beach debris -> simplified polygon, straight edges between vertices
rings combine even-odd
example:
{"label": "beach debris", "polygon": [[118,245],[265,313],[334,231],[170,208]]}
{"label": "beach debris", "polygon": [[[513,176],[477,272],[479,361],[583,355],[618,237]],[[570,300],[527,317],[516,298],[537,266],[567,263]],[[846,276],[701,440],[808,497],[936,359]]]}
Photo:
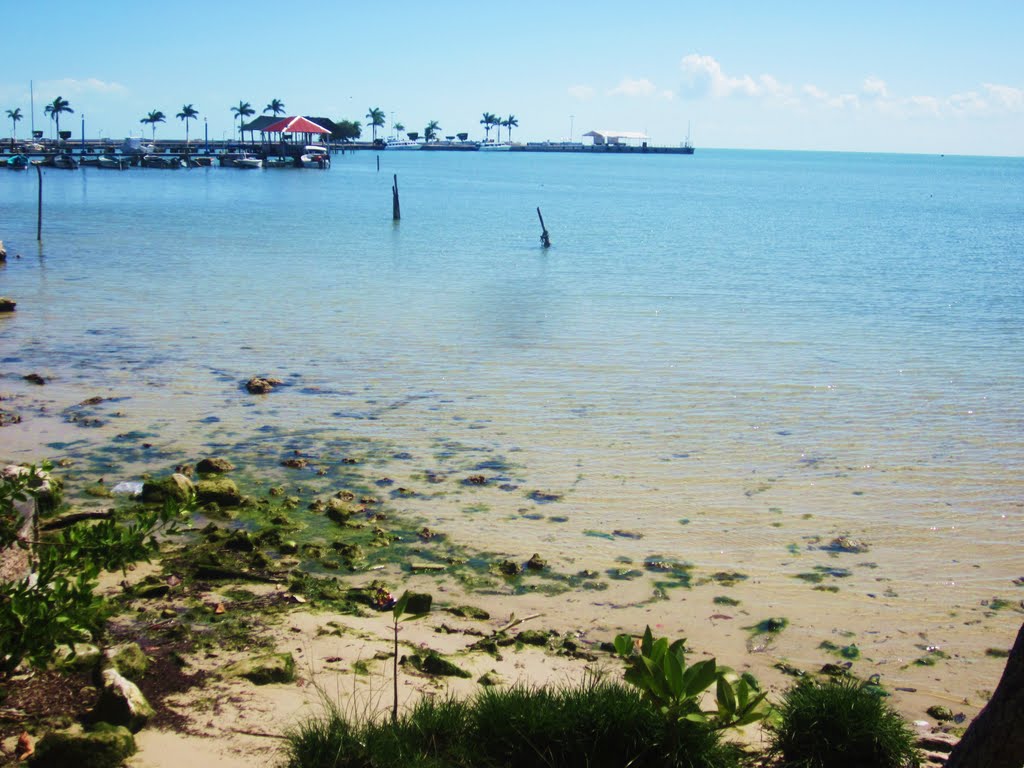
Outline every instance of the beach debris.
{"label": "beach debris", "polygon": [[17,761],[25,761],[34,754],[34,745],[31,736],[26,732],[22,732],[18,738],[15,750],[15,757]]}
{"label": "beach debris", "polygon": [[246,382],[245,386],[248,392],[252,394],[266,394],[272,391],[276,387],[281,385],[283,381],[273,377],[261,377],[253,376]]}
{"label": "beach debris", "polygon": [[110,490],[111,494],[118,495],[125,495],[134,497],[142,495],[143,483],[139,481],[123,481],[113,486]]}
{"label": "beach debris", "polygon": [[446,566],[442,564],[410,561],[409,566],[411,572],[416,573],[420,573],[443,572],[446,568]]}
{"label": "beach debris", "polygon": [[559,494],[543,492],[538,490],[534,490],[527,494],[527,498],[537,503],[547,503],[556,502],[562,500],[563,495]]}
{"label": "beach debris", "polygon": [[196,466],[196,471],[205,474],[222,474],[231,471],[235,469],[235,465],[227,459],[220,457],[208,457],[199,461]]}
{"label": "beach debris", "polygon": [[37,373],[31,373],[22,377],[27,382],[42,386],[47,383],[43,377]]}
{"label": "beach debris", "polygon": [[7,253],[6,249],[2,240],[0,240],[0,262],[6,261]]}
{"label": "beach debris", "polygon": [[0,312],[14,312],[17,304],[17,302],[10,298],[6,297],[0,297]]}
{"label": "beach debris", "polygon": [[0,427],[20,423],[22,420],[21,416],[8,410],[0,409]]}
{"label": "beach debris", "polygon": [[617,529],[612,531],[612,535],[616,537],[638,540],[643,538],[643,534],[639,532]]}
{"label": "beach debris", "polygon": [[479,486],[486,485],[487,481],[486,477],[482,475],[473,475],[468,477],[463,480],[463,485],[470,485]]}
{"label": "beach debris", "polygon": [[522,572],[522,568],[519,563],[508,559],[506,559],[497,564],[497,568],[504,576],[519,576]]}
{"label": "beach debris", "polygon": [[549,232],[546,228],[539,206],[538,206],[536,210],[542,228],[542,232],[540,236],[542,247],[547,248],[551,245]]}
{"label": "beach debris", "polygon": [[504,679],[496,670],[492,669],[481,676],[477,681],[481,686],[490,687],[499,686],[507,683]]}

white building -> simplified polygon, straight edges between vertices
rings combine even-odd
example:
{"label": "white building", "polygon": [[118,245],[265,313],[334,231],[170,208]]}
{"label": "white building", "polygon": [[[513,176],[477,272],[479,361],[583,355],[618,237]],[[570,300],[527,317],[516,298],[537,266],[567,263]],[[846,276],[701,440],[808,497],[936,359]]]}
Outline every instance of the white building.
{"label": "white building", "polygon": [[596,130],[583,134],[583,138],[592,138],[594,146],[611,145],[638,145],[645,144],[650,138],[642,132],[633,132],[611,131],[604,130],[600,131]]}

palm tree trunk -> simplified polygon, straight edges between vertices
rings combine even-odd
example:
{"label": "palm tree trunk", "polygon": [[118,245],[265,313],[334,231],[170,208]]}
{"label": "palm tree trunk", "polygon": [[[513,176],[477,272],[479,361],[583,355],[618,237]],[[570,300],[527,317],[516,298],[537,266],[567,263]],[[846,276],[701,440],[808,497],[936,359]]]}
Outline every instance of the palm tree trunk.
{"label": "palm tree trunk", "polygon": [[989,702],[971,724],[958,744],[953,750],[946,764],[947,768],[1020,768],[1024,763],[1024,625],[1022,625],[1008,659],[1001,679]]}

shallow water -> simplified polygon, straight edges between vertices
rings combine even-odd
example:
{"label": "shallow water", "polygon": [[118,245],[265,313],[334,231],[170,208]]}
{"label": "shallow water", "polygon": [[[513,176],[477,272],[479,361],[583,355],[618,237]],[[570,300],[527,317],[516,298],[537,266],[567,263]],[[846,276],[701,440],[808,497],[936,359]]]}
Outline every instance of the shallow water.
{"label": "shallow water", "polygon": [[[420,488],[424,470],[445,473],[447,484],[397,505],[460,540],[524,559],[537,550],[560,568],[607,568],[656,555],[692,562],[701,573],[740,569],[795,613],[804,603],[846,606],[861,627],[898,620],[918,624],[997,596],[1019,602],[1024,488],[1024,160],[1014,159],[699,150],[694,156],[559,156],[500,153],[385,153],[336,156],[332,170],[49,171],[44,174],[44,243],[35,246],[35,174],[0,173],[1,228],[11,258],[0,272],[0,293],[18,299],[18,312],[0,320],[0,385],[31,418],[0,432],[0,459],[87,456],[122,479],[217,451],[277,477],[281,458],[297,449],[323,468],[353,456],[373,475]],[[816,565],[852,567],[835,599],[793,578]],[[92,428],[65,424],[60,411],[92,395],[126,398],[88,410],[104,423]],[[817,547],[844,532],[871,543],[868,556],[832,556]],[[266,398],[246,395],[240,384],[255,373],[279,376],[289,384]],[[392,174],[398,174],[403,221],[390,220]],[[554,246],[539,248],[538,205]],[[20,381],[34,370],[52,380],[44,389]],[[491,480],[483,489],[457,482],[476,472]],[[1000,613],[994,620],[1003,632],[1017,620]],[[541,504],[533,490],[559,497]]]}

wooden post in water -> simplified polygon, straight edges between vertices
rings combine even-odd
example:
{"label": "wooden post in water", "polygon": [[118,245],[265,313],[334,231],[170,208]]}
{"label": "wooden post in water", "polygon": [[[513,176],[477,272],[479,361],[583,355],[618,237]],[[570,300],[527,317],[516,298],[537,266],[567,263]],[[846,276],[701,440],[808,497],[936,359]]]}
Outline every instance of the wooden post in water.
{"label": "wooden post in water", "polygon": [[376,162],[377,170],[379,173],[380,167],[380,162],[379,153],[376,157]]}
{"label": "wooden post in water", "polygon": [[41,243],[42,204],[42,182],[41,169],[40,165],[34,165],[38,178],[38,196],[37,219],[37,241]]}
{"label": "wooden post in water", "polygon": [[542,233],[540,239],[543,247],[547,248],[551,246],[549,233],[545,226],[543,218],[539,207],[537,207],[537,212],[542,229]]}
{"label": "wooden post in water", "polygon": [[393,182],[393,220],[398,221],[401,219],[400,204],[397,180],[397,173],[393,177],[394,181]]}

